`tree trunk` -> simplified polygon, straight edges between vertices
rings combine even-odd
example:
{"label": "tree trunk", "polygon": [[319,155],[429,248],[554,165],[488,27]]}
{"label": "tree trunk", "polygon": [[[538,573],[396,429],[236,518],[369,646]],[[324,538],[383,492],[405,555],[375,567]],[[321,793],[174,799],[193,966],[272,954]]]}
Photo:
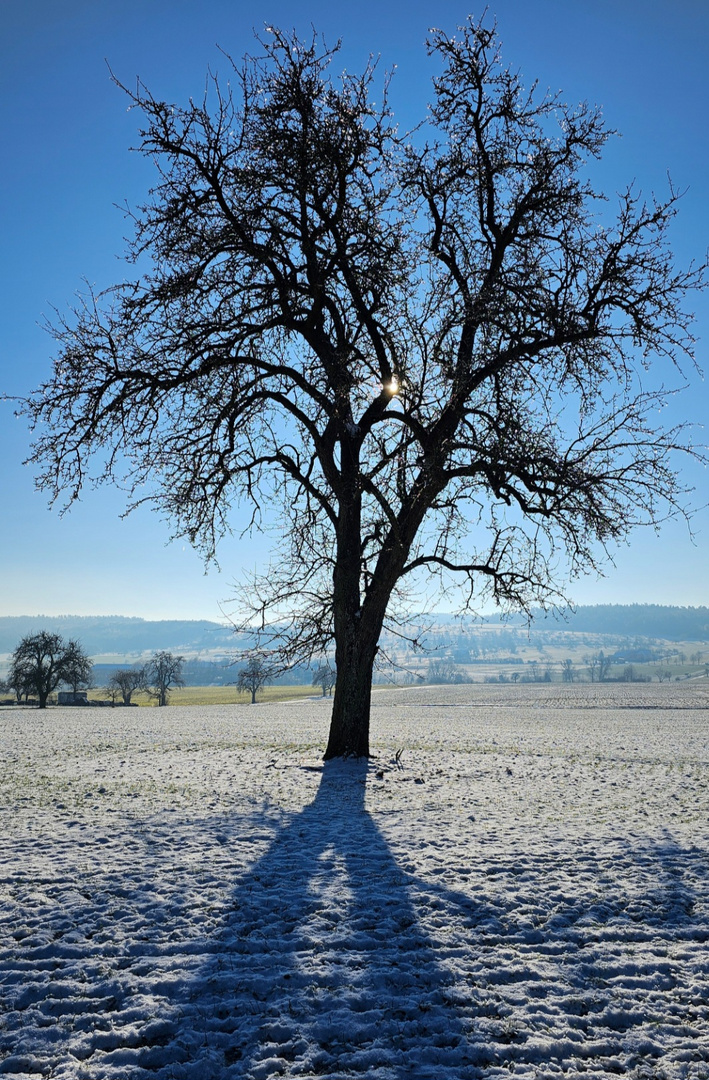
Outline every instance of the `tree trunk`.
{"label": "tree trunk", "polygon": [[369,728],[373,664],[376,653],[376,640],[372,641],[370,633],[364,635],[355,631],[347,643],[336,642],[337,674],[328,744],[324,757],[326,761],[336,757],[369,757]]}
{"label": "tree trunk", "polygon": [[395,564],[378,566],[378,581],[362,598],[361,585],[361,479],[359,475],[359,442],[355,439],[342,442],[342,475],[346,482],[347,496],[340,499],[337,532],[337,555],[333,578],[333,614],[336,657],[336,679],[329,737],[324,759],[369,756],[369,728],[373,666],[389,597],[403,565],[402,549],[397,549],[398,562],[394,573],[391,568]]}
{"label": "tree trunk", "polygon": [[336,539],[337,553],[333,577],[333,615],[335,639],[337,677],[328,743],[324,757],[326,761],[338,757],[369,757],[369,723],[372,671],[377,641],[370,648],[370,636],[362,624],[361,591],[361,490],[359,472],[359,436],[341,438],[341,465],[343,485],[340,497]]}

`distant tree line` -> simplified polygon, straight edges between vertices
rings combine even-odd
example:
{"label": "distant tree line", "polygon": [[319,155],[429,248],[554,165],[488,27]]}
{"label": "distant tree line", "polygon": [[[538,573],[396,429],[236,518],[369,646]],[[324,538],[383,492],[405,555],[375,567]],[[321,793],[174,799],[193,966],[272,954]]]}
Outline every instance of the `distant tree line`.
{"label": "distant tree line", "polygon": [[[0,681],[0,690],[13,692],[18,703],[36,701],[40,709],[46,709],[51,694],[61,686],[68,686],[74,694],[93,685],[93,664],[81,644],[74,640],[66,641],[60,634],[42,630],[23,637],[12,653],[7,678]],[[155,697],[159,706],[167,705],[171,689],[186,685],[181,673],[185,658],[166,651],[157,651],[145,665],[115,670],[108,683],[107,691],[114,701],[119,697],[125,705],[131,704],[132,694],[140,689]]]}
{"label": "distant tree line", "polygon": [[443,684],[458,684],[467,683],[471,681],[467,675],[453,662],[445,658],[435,658],[428,661],[426,680],[428,683],[440,685]]}
{"label": "distant tree line", "polygon": [[534,612],[532,622],[534,627],[547,629],[552,624],[576,633],[587,633],[667,639],[675,641],[699,641],[709,639],[709,607],[688,607],[647,604],[617,605],[601,605],[581,606],[570,612],[564,621],[542,612]]}

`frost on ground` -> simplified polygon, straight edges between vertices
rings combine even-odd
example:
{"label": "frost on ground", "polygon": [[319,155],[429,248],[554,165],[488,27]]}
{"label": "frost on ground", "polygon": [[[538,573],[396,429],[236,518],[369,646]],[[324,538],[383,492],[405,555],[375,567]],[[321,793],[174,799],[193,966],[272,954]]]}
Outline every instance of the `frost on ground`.
{"label": "frost on ground", "polygon": [[320,766],[330,708],[321,701],[234,707],[0,712],[0,1075],[70,1080],[305,1077],[458,1080],[475,1077],[585,1075],[709,1079],[709,694],[700,684],[675,686],[496,687],[483,685],[376,693],[372,718],[376,760]]}

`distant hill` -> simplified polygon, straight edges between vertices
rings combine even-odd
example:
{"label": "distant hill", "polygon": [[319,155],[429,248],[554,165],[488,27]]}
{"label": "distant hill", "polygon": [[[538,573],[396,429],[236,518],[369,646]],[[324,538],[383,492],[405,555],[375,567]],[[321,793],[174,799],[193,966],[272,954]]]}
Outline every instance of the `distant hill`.
{"label": "distant hill", "polygon": [[[154,620],[117,616],[37,616],[0,617],[0,654],[11,652],[23,636],[43,629],[62,634],[65,638],[77,639],[91,656],[113,654],[126,657],[163,649],[193,655],[205,652],[221,652],[230,656],[249,643],[237,637],[229,626],[206,620]],[[709,641],[709,608],[636,605],[600,605],[580,607],[566,617],[536,613],[532,628],[540,633],[564,630],[577,633],[684,641]],[[461,626],[452,615],[427,616],[427,623],[432,627],[438,626],[444,638],[455,635]],[[514,626],[526,621],[515,618],[509,621]],[[486,619],[488,625],[498,620]]]}
{"label": "distant hill", "polygon": [[43,630],[60,634],[67,639],[77,639],[89,655],[108,654],[128,655],[160,650],[182,651],[188,653],[217,650],[232,652],[238,647],[238,641],[230,627],[206,620],[149,620],[117,616],[36,616],[0,617],[0,653],[10,653],[24,635]]}
{"label": "distant hill", "polygon": [[536,630],[547,630],[563,628],[573,632],[632,636],[664,639],[674,641],[709,641],[709,607],[685,607],[648,604],[618,605],[605,605],[580,606],[564,618],[539,612],[534,614],[533,625]]}

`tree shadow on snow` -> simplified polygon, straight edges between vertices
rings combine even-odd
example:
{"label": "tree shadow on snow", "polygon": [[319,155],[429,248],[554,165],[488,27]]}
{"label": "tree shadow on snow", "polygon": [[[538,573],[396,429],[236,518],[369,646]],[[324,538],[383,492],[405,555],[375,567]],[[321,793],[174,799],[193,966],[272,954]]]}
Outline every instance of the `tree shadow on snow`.
{"label": "tree shadow on snow", "polygon": [[[524,1062],[537,1069],[566,1058],[569,1064],[597,1053],[602,1032],[608,1068],[617,1071],[618,1054],[630,1068],[640,1059],[631,1055],[633,1015],[616,1007],[614,947],[653,936],[660,942],[694,937],[693,896],[706,891],[706,868],[701,869],[701,852],[684,850],[671,841],[626,841],[609,877],[603,855],[587,857],[584,882],[573,883],[573,866],[564,869],[565,891],[550,886],[560,864],[558,855],[506,853],[506,864],[494,868],[508,884],[523,864],[539,918],[532,931],[519,912],[524,892],[487,881],[484,868],[478,868],[479,886],[467,893],[403,872],[364,804],[368,765],[336,762],[325,765],[315,798],[279,831],[266,852],[240,880],[221,934],[208,945],[210,960],[173,998],[162,1047],[147,1048],[138,1058],[139,1075],[178,1080],[261,1080],[281,1075],[338,1079],[366,1075],[374,1080],[433,1080],[445,1076],[461,1080],[486,1076],[490,1067]],[[588,880],[598,887],[596,902],[589,904]],[[660,980],[668,991],[677,980],[669,976]],[[532,1016],[539,1010],[540,1029],[535,1034]]]}
{"label": "tree shadow on snow", "polygon": [[232,909],[209,964],[184,991],[175,1028],[170,1068],[159,1074],[176,1078],[242,1077],[252,1080],[283,1075],[342,1077],[353,1075],[393,1080],[454,1075],[460,1080],[479,1076],[480,1049],[470,1044],[451,975],[437,958],[435,947],[421,930],[409,895],[411,880],[399,869],[385,840],[363,804],[368,771],[367,763],[327,762],[314,800],[291,819],[259,860],[239,882]]}

